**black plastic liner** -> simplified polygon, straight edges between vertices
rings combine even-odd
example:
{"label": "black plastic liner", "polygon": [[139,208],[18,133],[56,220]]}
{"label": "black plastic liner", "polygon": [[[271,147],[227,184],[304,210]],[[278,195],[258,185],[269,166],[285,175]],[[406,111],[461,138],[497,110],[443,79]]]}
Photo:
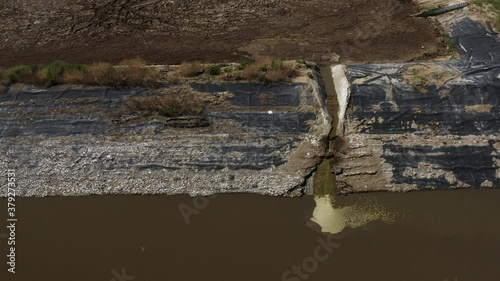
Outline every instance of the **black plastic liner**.
{"label": "black plastic liner", "polygon": [[[102,162],[100,170],[109,171],[128,169],[132,166],[140,170],[177,170],[181,169],[210,171],[223,169],[236,170],[240,169],[253,170],[261,170],[286,163],[288,152],[295,149],[309,131],[309,121],[316,120],[316,113],[301,110],[300,105],[312,104],[312,90],[305,84],[280,83],[274,84],[239,83],[227,84],[191,84],[195,90],[212,93],[229,92],[233,94],[231,101],[233,106],[225,111],[207,113],[207,119],[214,124],[218,122],[234,122],[236,134],[224,138],[227,142],[214,141],[208,127],[205,136],[184,136],[185,140],[170,142],[166,141],[165,145],[154,148],[161,150],[162,159],[151,159],[152,164],[138,165],[142,156],[137,154],[121,155],[117,161]],[[29,150],[39,138],[47,139],[63,137],[79,137],[70,140],[78,151],[79,141],[84,146],[91,146],[91,136],[119,136],[123,136],[152,134],[168,136],[176,132],[166,130],[166,120],[140,121],[125,123],[115,122],[113,113],[118,111],[128,97],[141,97],[155,95],[147,89],[139,88],[87,88],[62,90],[51,89],[46,91],[20,91],[10,90],[0,97],[0,147],[11,146],[13,157],[29,154]],[[33,140],[19,145],[18,140],[29,140]],[[43,159],[31,159],[32,164]],[[213,132],[215,136],[225,130]],[[84,113],[86,108],[91,113]]]}
{"label": "black plastic liner", "polygon": [[407,147],[391,144],[384,144],[384,159],[395,167],[393,178],[393,183],[402,183],[415,184],[421,188],[444,189],[448,188],[450,184],[444,175],[436,178],[421,178],[405,175],[405,171],[409,168],[418,168],[419,163],[425,163],[431,166],[433,170],[440,170],[453,172],[456,179],[469,185],[474,188],[479,188],[483,182],[487,180],[492,182],[496,188],[500,187],[496,174],[496,170],[492,155],[496,151],[491,143],[487,146],[475,146],[469,145],[449,147],[442,147],[420,146]]}
{"label": "black plastic liner", "polygon": [[[374,65],[363,65],[349,66],[352,93],[351,106],[354,109],[350,116],[355,120],[364,121],[365,126],[361,131],[365,133],[387,134],[411,132],[424,134],[430,130],[432,133],[465,135],[474,134],[499,134],[500,130],[500,67],[491,68],[469,74],[467,72],[471,68],[464,68],[462,63],[441,63],[446,67],[459,70],[463,76],[457,80],[448,81],[444,86],[429,85],[424,94],[418,89],[407,84],[402,77],[403,70],[408,64]],[[491,106],[491,110],[487,112],[467,112],[467,107],[479,105]],[[353,82],[360,78],[369,78],[371,79],[361,83]]]}
{"label": "black plastic liner", "polygon": [[[424,92],[417,87],[408,84],[403,78],[404,68],[414,64],[358,65],[348,65],[348,72],[351,83],[352,98],[351,103],[353,110],[351,118],[359,120],[374,120],[367,123],[363,132],[381,134],[411,132],[425,133],[425,124],[438,124],[439,134],[456,134],[460,135],[477,134],[500,134],[500,41],[494,32],[467,18],[453,25],[452,37],[457,43],[457,48],[461,56],[459,61],[440,63],[439,65],[454,71],[458,71],[461,76],[446,81],[441,85],[428,85]],[[491,106],[491,112],[467,112],[466,107],[479,105]],[[434,67],[430,64],[419,64],[423,66]],[[356,82],[361,78],[366,80],[362,82]]]}
{"label": "black plastic liner", "polygon": [[[109,133],[111,129],[123,133],[130,132],[141,133],[145,130],[153,128],[158,133],[162,131],[165,126],[165,122],[144,122],[139,124],[114,126],[109,121],[98,114],[94,116],[79,116],[52,114],[51,109],[66,109],[69,113],[72,109],[91,108],[112,112],[120,108],[124,100],[130,97],[140,97],[153,95],[147,89],[137,88],[130,89],[124,88],[89,88],[85,89],[51,90],[31,92],[10,90],[5,94],[0,96],[0,112],[4,117],[0,117],[0,137],[34,136],[55,137],[87,134],[92,135],[100,135]],[[230,83],[226,84],[191,84],[193,88],[198,91],[215,93],[228,91],[234,95],[231,101],[235,107],[249,107],[264,106],[275,111],[281,106],[295,107],[298,111],[273,112],[269,110],[249,112],[217,112],[209,113],[209,117],[223,119],[230,119],[245,127],[253,128],[264,134],[299,134],[306,133],[309,127],[307,121],[316,119],[316,114],[309,112],[299,112],[298,108],[301,104],[301,93],[306,84],[296,84],[286,83],[280,84]],[[27,122],[14,117],[20,113],[38,113],[43,110],[47,113],[37,115],[37,119]]]}
{"label": "black plastic liner", "polygon": [[[395,134],[411,133],[430,137],[452,135],[458,136],[471,135],[489,139],[489,145],[460,144],[455,143],[433,147],[417,143],[401,146],[392,141],[387,141],[383,146],[382,160],[394,166],[392,184],[415,184],[421,189],[448,189],[450,185],[449,179],[442,177],[423,178],[404,174],[410,168],[419,169],[419,163],[429,165],[435,170],[452,172],[456,179],[477,189],[486,181],[491,181],[494,188],[500,188],[500,183],[497,177],[498,153],[493,143],[500,141],[500,40],[490,27],[485,27],[467,17],[451,25],[453,31],[450,35],[456,43],[460,59],[456,61],[437,63],[384,64],[376,65],[347,65],[348,77],[351,84],[351,98],[348,118],[356,124],[355,131],[367,134]],[[447,71],[458,74],[436,84],[427,83],[423,86],[410,83],[405,77],[412,66]],[[435,81],[425,75],[417,79]]]}
{"label": "black plastic liner", "polygon": [[[202,83],[192,83],[191,85],[196,91],[213,93],[228,92],[234,95],[231,100],[234,106],[248,107],[261,106],[290,106],[295,107],[299,106],[301,102],[300,98],[301,86],[305,86],[305,84],[277,83],[270,83],[266,84],[262,83],[226,83],[222,84]],[[312,92],[308,94],[311,98]]]}

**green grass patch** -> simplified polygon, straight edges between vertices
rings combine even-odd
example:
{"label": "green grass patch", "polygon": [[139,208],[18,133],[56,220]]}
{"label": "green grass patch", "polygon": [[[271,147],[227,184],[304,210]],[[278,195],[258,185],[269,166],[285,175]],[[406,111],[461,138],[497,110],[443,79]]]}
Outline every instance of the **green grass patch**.
{"label": "green grass patch", "polygon": [[213,65],[212,65],[208,67],[207,72],[211,75],[216,76],[221,74],[221,69],[222,69],[221,65],[217,64]]}
{"label": "green grass patch", "polygon": [[494,8],[498,10],[500,10],[500,0],[473,0],[472,3],[478,5],[490,5]]}
{"label": "green grass patch", "polygon": [[243,70],[244,69],[253,63],[249,62],[251,61],[243,60],[245,61],[241,61],[238,67],[239,70]]}
{"label": "green grass patch", "polygon": [[445,45],[446,49],[446,53],[449,55],[453,54],[456,50],[456,45],[454,40],[449,36],[445,34],[443,36],[443,41]]}
{"label": "green grass patch", "polygon": [[13,67],[4,72],[2,79],[9,84],[16,83],[26,83],[49,87],[62,83],[62,78],[65,72],[70,71],[78,71],[83,72],[87,69],[84,65],[76,64],[69,64],[62,61],[56,61],[50,64],[40,65],[21,65]]}
{"label": "green grass patch", "polygon": [[495,12],[496,17],[492,23],[493,26],[498,30],[500,30],[500,0],[472,0],[472,3],[476,5],[483,6],[490,9],[494,14]]}
{"label": "green grass patch", "polygon": [[268,66],[266,65],[262,66],[260,66],[258,67],[258,71],[265,72],[268,70]]}
{"label": "green grass patch", "polygon": [[271,63],[271,69],[282,69],[284,66],[284,61],[281,59],[276,59],[278,60],[273,60]]}
{"label": "green grass patch", "polygon": [[168,107],[164,107],[166,108],[161,108],[159,111],[159,115],[166,117],[174,117],[178,116],[178,110],[176,108]]}

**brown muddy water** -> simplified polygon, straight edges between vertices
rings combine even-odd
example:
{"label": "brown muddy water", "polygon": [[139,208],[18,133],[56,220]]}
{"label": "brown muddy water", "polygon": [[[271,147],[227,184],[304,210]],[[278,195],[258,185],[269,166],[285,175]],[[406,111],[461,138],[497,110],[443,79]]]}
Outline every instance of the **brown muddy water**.
{"label": "brown muddy water", "polygon": [[[342,280],[391,281],[500,280],[500,192],[491,190],[415,192],[404,194],[383,193],[350,195],[332,199],[308,196],[298,199],[275,198],[253,195],[222,195],[209,199],[208,203],[183,196],[120,196],[64,198],[17,198],[17,254],[16,274],[8,274],[6,265],[7,245],[5,240],[0,242],[1,280],[93,281],[170,280]],[[180,211],[180,206],[185,210],[196,210],[187,224]],[[322,230],[339,233],[329,235],[319,232]],[[0,219],[5,222],[7,217],[2,210]],[[310,222],[312,214],[320,225]],[[6,199],[1,199],[0,204],[6,208]],[[302,267],[293,273],[294,265]]]}

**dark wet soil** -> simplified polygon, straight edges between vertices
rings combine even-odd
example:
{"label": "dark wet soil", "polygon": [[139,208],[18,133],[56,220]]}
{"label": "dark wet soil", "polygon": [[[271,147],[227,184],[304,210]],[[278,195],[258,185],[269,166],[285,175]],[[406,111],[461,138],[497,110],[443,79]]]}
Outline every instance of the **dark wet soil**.
{"label": "dark wet soil", "polygon": [[74,63],[90,63],[98,61],[116,62],[122,59],[140,56],[152,63],[172,64],[196,60],[219,62],[226,60],[237,61],[250,57],[265,55],[287,58],[300,58],[317,61],[324,60],[323,55],[335,52],[345,61],[369,61],[423,59],[444,53],[445,48],[439,27],[429,19],[408,17],[419,10],[408,0],[378,0],[374,1],[354,0],[328,1],[321,0],[303,1],[253,1],[246,0],[230,1],[208,0],[197,1],[193,0],[173,1],[85,0],[72,1],[66,0],[8,0],[0,2],[0,35],[0,66],[6,67],[19,64],[45,63],[60,59]]}
{"label": "dark wet soil", "polygon": [[[5,263],[6,249],[5,241],[0,242],[1,280],[79,281],[86,280],[113,280],[113,269],[120,273],[124,267],[127,275],[135,276],[135,280],[281,280],[282,273],[314,255],[318,237],[327,238],[307,223],[314,209],[314,200],[310,197],[287,199],[245,195],[228,195],[210,199],[209,204],[190,217],[190,224],[186,224],[178,206],[196,207],[190,197],[142,196],[18,199],[18,253],[17,274],[7,276]],[[378,193],[353,195],[337,198],[337,207],[352,206],[378,206],[395,216],[392,223],[373,221],[356,228],[348,228],[332,237],[340,246],[308,276],[308,280],[420,281],[467,280],[500,281],[500,225],[496,217],[500,210],[500,193],[488,190],[463,190],[451,192],[428,192],[401,194]],[[5,222],[5,212],[1,212],[0,219]],[[6,206],[6,200],[2,198],[0,206]]]}

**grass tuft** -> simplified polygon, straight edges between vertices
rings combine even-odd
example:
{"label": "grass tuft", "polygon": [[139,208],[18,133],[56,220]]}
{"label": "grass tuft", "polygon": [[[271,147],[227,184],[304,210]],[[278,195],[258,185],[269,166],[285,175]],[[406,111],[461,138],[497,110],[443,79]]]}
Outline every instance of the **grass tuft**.
{"label": "grass tuft", "polygon": [[217,64],[215,64],[210,66],[209,66],[207,70],[207,72],[211,75],[216,76],[221,74],[221,65]]}
{"label": "grass tuft", "polygon": [[49,87],[57,85],[62,83],[67,84],[81,84],[103,86],[147,86],[155,83],[159,75],[159,69],[152,67],[147,67],[145,61],[139,58],[124,60],[116,67],[108,63],[100,62],[89,65],[73,64],[66,63],[62,61],[56,61],[50,64],[42,65],[22,65],[11,68],[2,73],[0,79],[5,86],[15,83],[23,83]]}
{"label": "grass tuft", "polygon": [[181,64],[179,68],[179,72],[185,77],[195,77],[203,73],[203,67],[202,67],[200,62],[186,62],[182,64]]}
{"label": "grass tuft", "polygon": [[156,68],[148,68],[146,63],[147,62],[140,58],[133,59],[122,60],[117,67],[114,68],[114,80],[115,84],[123,86],[147,86],[155,83],[157,78],[159,74],[159,70]]}
{"label": "grass tuft", "polygon": [[495,13],[496,17],[492,23],[494,27],[498,30],[500,30],[500,0],[472,0],[472,3],[477,5],[479,6],[483,6],[489,9],[493,12]]}
{"label": "grass tuft", "polygon": [[94,63],[88,66],[85,75],[85,84],[94,85],[109,85],[113,83],[114,69],[112,65],[108,63],[102,62],[97,62],[99,63]]}
{"label": "grass tuft", "polygon": [[281,82],[288,81],[296,75],[295,64],[294,62],[286,62],[281,59],[274,59],[267,57],[262,57],[252,64],[248,66],[242,70],[241,77],[242,77],[248,80],[255,80],[263,82]]}

